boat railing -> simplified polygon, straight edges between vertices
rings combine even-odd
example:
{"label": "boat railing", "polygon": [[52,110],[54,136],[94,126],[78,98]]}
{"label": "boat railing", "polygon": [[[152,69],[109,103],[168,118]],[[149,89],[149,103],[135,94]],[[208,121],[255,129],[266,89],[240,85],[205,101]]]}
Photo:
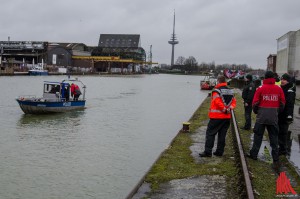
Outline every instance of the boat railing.
{"label": "boat railing", "polygon": [[73,79],[66,79],[61,82],[63,82],[70,83],[68,84],[74,83],[78,84],[78,82],[81,89],[82,87],[82,100],[85,100],[86,86],[82,81],[77,78]]}
{"label": "boat railing", "polygon": [[36,99],[36,96],[34,95],[21,95],[23,96],[18,96],[17,99],[21,100],[25,100]]}

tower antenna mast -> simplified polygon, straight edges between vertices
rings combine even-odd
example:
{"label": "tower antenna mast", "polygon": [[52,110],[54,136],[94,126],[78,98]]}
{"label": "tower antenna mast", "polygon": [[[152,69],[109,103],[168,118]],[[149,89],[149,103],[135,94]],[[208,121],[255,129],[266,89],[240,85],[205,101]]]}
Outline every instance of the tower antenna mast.
{"label": "tower antenna mast", "polygon": [[174,49],[175,45],[179,43],[179,41],[177,41],[175,33],[175,11],[174,9],[174,13],[173,26],[173,35],[172,33],[170,41],[167,42],[172,45],[172,49],[171,60],[171,66],[175,65],[174,64]]}

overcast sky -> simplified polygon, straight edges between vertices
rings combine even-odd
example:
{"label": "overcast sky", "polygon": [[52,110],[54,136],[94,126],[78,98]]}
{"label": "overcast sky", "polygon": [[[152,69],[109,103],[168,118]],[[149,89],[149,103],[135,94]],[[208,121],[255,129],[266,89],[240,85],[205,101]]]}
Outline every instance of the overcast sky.
{"label": "overcast sky", "polygon": [[8,40],[9,36],[11,41],[39,41],[84,43],[90,46],[97,46],[100,34],[141,34],[141,45],[148,53],[152,44],[152,60],[156,62],[170,64],[171,60],[171,45],[167,43],[171,38],[173,22],[173,13],[176,12],[176,23],[175,32],[179,43],[175,47],[175,62],[179,55],[185,57],[194,56],[198,63],[204,62],[208,63],[213,61],[217,64],[227,63],[232,64],[246,64],[254,68],[261,68],[265,69],[267,64],[266,60],[268,55],[277,52],[277,39],[290,31],[300,30],[300,0],[146,0],[43,0],[11,0],[1,1],[0,22],[0,40]]}

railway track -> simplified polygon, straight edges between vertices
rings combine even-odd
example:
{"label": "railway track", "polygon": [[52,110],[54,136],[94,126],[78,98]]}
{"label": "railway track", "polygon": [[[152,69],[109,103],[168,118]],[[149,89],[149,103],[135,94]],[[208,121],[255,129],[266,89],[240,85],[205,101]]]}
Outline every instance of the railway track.
{"label": "railway track", "polygon": [[242,196],[249,199],[255,199],[253,189],[251,182],[250,175],[249,177],[249,172],[246,161],[240,136],[239,137],[239,132],[234,111],[231,111],[232,118],[231,121],[231,130],[233,133],[233,137],[232,135],[235,151],[235,158],[237,166],[241,175],[240,182],[241,186],[239,191]]}

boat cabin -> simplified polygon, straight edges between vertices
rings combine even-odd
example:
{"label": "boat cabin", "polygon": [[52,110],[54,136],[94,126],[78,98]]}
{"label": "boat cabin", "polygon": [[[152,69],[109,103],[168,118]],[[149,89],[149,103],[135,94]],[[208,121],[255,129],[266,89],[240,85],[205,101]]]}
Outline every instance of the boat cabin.
{"label": "boat cabin", "polygon": [[70,97],[70,85],[69,83],[61,82],[51,82],[45,81],[44,83],[43,94],[43,98],[48,101],[69,101]]}

